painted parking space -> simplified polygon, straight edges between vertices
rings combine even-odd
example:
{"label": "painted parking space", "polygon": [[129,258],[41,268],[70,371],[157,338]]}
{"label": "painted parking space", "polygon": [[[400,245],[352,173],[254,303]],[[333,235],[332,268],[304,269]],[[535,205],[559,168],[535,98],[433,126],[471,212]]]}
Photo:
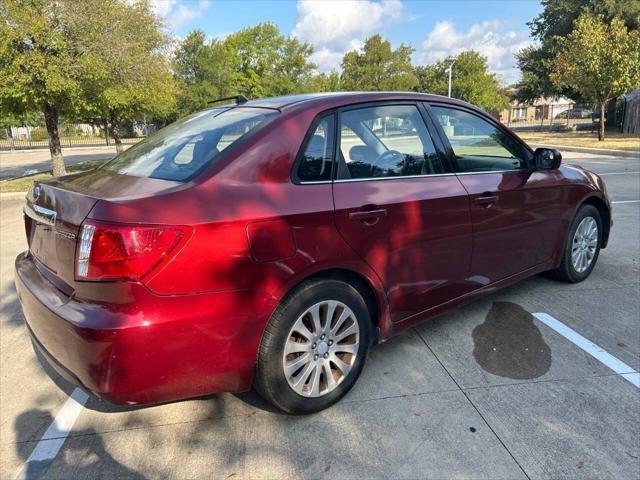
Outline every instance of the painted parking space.
{"label": "painted parking space", "polygon": [[88,399],[88,395],[83,391],[76,388],[67,400],[60,411],[53,420],[30,454],[17,478],[21,480],[24,479],[33,478],[45,473],[51,461],[57,456],[69,433],[72,429],[77,418]]}
{"label": "painted parking space", "polygon": [[612,355],[601,347],[597,345],[553,317],[543,312],[533,314],[534,317],[587,353],[594,357],[604,365],[629,382],[637,388],[640,388],[640,374],[628,365]]}
{"label": "painted parking space", "polygon": [[[40,366],[29,346],[12,285],[12,259],[24,246],[19,203],[2,202],[2,216],[2,321],[2,389],[1,477],[50,478],[219,478],[327,477],[394,478],[436,477],[496,478],[631,478],[640,466],[636,424],[640,418],[637,388],[614,370],[541,321],[534,314],[545,313],[637,372],[640,352],[640,329],[638,318],[640,240],[639,203],[615,204],[612,238],[591,278],[581,284],[567,285],[537,276],[442,316],[374,348],[359,383],[344,400],[327,411],[307,417],[292,417],[276,412],[253,393],[214,396],[143,409],[114,408],[88,399],[54,457],[29,469],[24,463],[37,452],[41,439],[52,440],[47,433],[74,390],[58,378],[55,384]],[[605,177],[611,197],[617,201],[640,200],[640,175],[630,174]],[[604,160],[583,158],[576,160],[595,171],[609,167]],[[634,159],[615,159],[620,168],[634,169]]]}

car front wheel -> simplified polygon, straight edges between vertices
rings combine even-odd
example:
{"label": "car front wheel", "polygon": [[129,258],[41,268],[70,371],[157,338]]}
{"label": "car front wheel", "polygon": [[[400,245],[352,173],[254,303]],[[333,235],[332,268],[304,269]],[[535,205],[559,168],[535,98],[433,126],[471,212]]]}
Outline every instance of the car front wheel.
{"label": "car front wheel", "polygon": [[602,240],[602,220],[598,209],[591,205],[583,205],[578,211],[571,225],[565,247],[560,267],[552,272],[553,276],[563,281],[573,283],[581,282],[589,276],[595,266],[599,253]]}
{"label": "car front wheel", "polygon": [[363,367],[371,335],[370,316],[363,298],[352,285],[338,280],[318,279],[301,284],[286,298],[273,314],[263,336],[256,368],[255,387],[263,397],[284,411],[291,413],[312,413],[328,407],[344,396],[355,383]]}

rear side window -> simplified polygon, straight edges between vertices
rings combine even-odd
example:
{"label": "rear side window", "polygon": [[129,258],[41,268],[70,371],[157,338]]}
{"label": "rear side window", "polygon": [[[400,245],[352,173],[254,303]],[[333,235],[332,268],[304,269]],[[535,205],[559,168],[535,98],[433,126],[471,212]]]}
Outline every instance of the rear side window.
{"label": "rear side window", "polygon": [[345,111],[341,116],[340,154],[346,166],[340,173],[340,179],[361,179],[387,177],[416,176],[445,173],[445,167],[436,151],[419,111],[415,105],[386,105]]}
{"label": "rear side window", "polygon": [[334,114],[323,117],[316,123],[301,150],[297,171],[298,180],[303,181],[331,181],[332,169],[334,161],[334,148],[335,126]]}
{"label": "rear side window", "polygon": [[220,153],[236,142],[248,136],[265,122],[278,114],[276,110],[248,107],[221,107],[200,112],[184,118],[166,127],[117,156],[100,168],[122,174],[178,181],[185,181],[216,161]]}

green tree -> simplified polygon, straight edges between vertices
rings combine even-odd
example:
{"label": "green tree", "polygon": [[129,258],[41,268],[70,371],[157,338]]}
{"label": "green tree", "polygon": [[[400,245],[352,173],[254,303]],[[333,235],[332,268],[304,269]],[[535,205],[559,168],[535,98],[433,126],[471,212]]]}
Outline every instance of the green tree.
{"label": "green tree", "polygon": [[300,92],[317,66],[308,60],[313,51],[309,44],[300,42],[296,39],[282,35],[277,26],[271,23],[265,22],[252,27],[243,29],[227,37],[224,42],[231,64],[234,76],[234,83],[237,87],[238,91],[248,97],[261,97],[287,94]]}
{"label": "green tree", "polygon": [[274,24],[268,23],[262,23],[253,27],[243,29],[228,36],[225,40],[225,44],[232,67],[234,84],[239,92],[248,97],[266,97],[270,91],[276,64],[280,61],[279,55],[284,46],[285,38]]}
{"label": "green tree", "polygon": [[170,69],[168,58],[165,53],[169,44],[169,37],[164,33],[162,23],[152,11],[146,0],[127,2],[120,0],[85,0],[81,2],[70,2],[68,25],[69,34],[77,44],[89,68],[80,87],[85,97],[85,115],[102,119],[109,127],[118,152],[122,152],[121,134],[122,122],[138,120],[148,117],[161,117],[169,115],[174,109],[177,92],[176,83]]}
{"label": "green tree", "polygon": [[[460,99],[476,105],[485,110],[492,112],[498,112],[508,104],[509,99],[496,75],[488,71],[487,58],[476,52],[472,50],[460,53],[457,57],[453,66],[451,97]],[[415,89],[417,91],[442,95],[448,95],[448,74],[447,69],[450,63],[447,59],[431,65],[415,67],[415,74],[419,82]]]}
{"label": "green tree", "polygon": [[309,44],[301,42],[294,38],[284,36],[274,24],[263,23],[243,29],[230,35],[223,40],[215,40],[207,41],[203,31],[192,31],[181,43],[174,54],[174,72],[183,89],[178,99],[178,112],[182,115],[205,107],[208,101],[216,98],[240,93],[250,98],[283,95],[305,91],[312,78],[316,65],[310,62],[309,58],[313,51]]}
{"label": "green tree", "polygon": [[573,88],[583,96],[596,102],[599,110],[599,141],[604,140],[604,125],[605,107],[608,100],[619,96],[640,85],[640,30],[629,31],[622,20],[615,18],[607,23],[602,15],[583,14],[575,23],[572,33],[566,37],[557,39],[559,51],[554,58],[550,80],[560,88],[565,87]]}
{"label": "green tree", "polygon": [[557,84],[551,81],[550,76],[555,56],[558,52],[558,39],[569,35],[574,27],[574,23],[582,13],[590,13],[604,16],[605,22],[609,22],[614,18],[621,18],[629,29],[638,29],[640,25],[640,3],[636,0],[542,0],[543,11],[528,24],[531,30],[532,36],[538,41],[538,45],[526,48],[517,53],[516,59],[523,76],[516,86],[516,96],[519,101],[530,102],[541,96],[565,95],[571,97],[576,97],[579,93],[569,87],[559,88]]}
{"label": "green tree", "polygon": [[311,76],[304,87],[304,91],[309,92],[334,92],[342,90],[341,84],[340,75],[337,71],[332,71],[329,73],[318,73]]}
{"label": "green tree", "polygon": [[173,67],[175,76],[180,86],[180,93],[177,99],[177,111],[179,117],[206,108],[208,101],[237,93],[233,86],[233,74],[231,62],[227,55],[225,43],[215,39],[207,42],[205,34],[202,30],[194,30],[181,42],[174,53]]}
{"label": "green tree", "polygon": [[171,109],[176,92],[171,74],[162,51],[167,39],[146,0],[130,2],[122,0],[88,0],[81,2],[74,0],[3,0],[0,4],[0,99],[1,117],[6,117],[5,111],[17,116],[39,111],[43,114],[48,134],[54,175],[66,174],[57,125],[61,118],[102,118],[110,122],[118,144],[119,123],[124,119],[134,119],[146,114],[154,116],[165,114]]}
{"label": "green tree", "polygon": [[3,0],[0,4],[0,109],[3,117],[11,114],[20,116],[37,111],[42,112],[49,137],[49,143],[54,175],[66,174],[59,136],[58,125],[61,114],[73,114],[82,103],[80,85],[86,66],[86,60],[68,34],[66,9],[70,6],[64,1],[36,0],[28,2],[16,0]]}
{"label": "green tree", "polygon": [[274,65],[274,82],[271,82],[269,95],[283,95],[302,92],[312,77],[317,66],[308,60],[313,52],[313,48],[307,43],[301,42],[294,38],[286,38],[280,52],[282,56],[278,62]]}
{"label": "green tree", "polygon": [[574,92],[568,91],[560,91],[551,81],[549,77],[549,70],[556,48],[555,43],[553,48],[545,48],[534,46],[527,47],[519,51],[516,55],[516,60],[521,73],[521,78],[515,85],[514,97],[520,102],[529,104],[540,97],[551,97],[563,94],[571,98],[575,97]]}
{"label": "green tree", "polygon": [[382,91],[410,91],[419,83],[413,72],[411,61],[412,48],[403,44],[396,49],[392,49],[390,42],[376,34],[366,40],[361,52],[354,50],[346,53],[343,58],[342,65],[341,85],[343,90]]}

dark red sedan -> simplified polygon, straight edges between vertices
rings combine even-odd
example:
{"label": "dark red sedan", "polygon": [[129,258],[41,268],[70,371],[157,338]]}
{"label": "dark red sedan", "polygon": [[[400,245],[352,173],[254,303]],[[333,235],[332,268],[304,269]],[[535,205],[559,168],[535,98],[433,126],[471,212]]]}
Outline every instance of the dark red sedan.
{"label": "dark red sedan", "polygon": [[565,282],[583,281],[594,268],[600,249],[606,246],[611,224],[610,204],[601,178],[581,168],[562,166],[559,152],[545,149],[532,150],[504,126],[470,104],[442,97],[408,93],[342,93],[262,99],[207,109],[173,123],[97,169],[37,183],[26,198],[25,219],[29,250],[16,259],[16,283],[35,348],[64,376],[103,399],[116,404],[150,404],[226,391],[239,392],[254,386],[265,398],[289,413],[313,412],[327,407],[345,395],[359,377],[368,347],[435,315],[527,277],[549,271]]}

